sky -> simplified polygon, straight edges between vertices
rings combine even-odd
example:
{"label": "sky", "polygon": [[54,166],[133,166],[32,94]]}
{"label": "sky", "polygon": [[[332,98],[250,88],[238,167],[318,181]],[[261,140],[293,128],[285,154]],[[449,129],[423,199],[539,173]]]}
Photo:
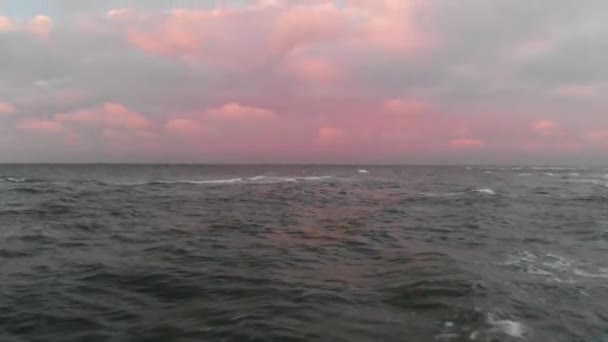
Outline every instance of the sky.
{"label": "sky", "polygon": [[0,0],[0,162],[262,163],[608,165],[608,68],[605,60],[608,53],[608,2],[604,0],[547,0],[525,1],[501,0],[179,0]]}

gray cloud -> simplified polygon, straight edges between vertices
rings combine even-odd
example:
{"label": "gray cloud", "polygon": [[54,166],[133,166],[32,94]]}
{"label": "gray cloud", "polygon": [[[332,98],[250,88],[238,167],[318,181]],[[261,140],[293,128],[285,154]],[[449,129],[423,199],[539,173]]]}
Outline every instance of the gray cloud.
{"label": "gray cloud", "polygon": [[[341,39],[304,46],[301,50],[334,63],[345,70],[346,79],[329,85],[310,85],[286,72],[286,57],[265,51],[271,27],[266,24],[271,17],[250,18],[249,24],[226,26],[240,31],[226,31],[226,40],[211,46],[200,63],[192,65],[166,55],[145,52],[127,43],[124,24],[108,22],[105,14],[109,9],[127,7],[153,11],[170,7],[209,8],[210,1],[105,1],[56,0],[45,8],[35,7],[33,1],[9,6],[6,15],[25,16],[47,11],[54,19],[53,34],[48,40],[39,39],[24,31],[0,32],[0,101],[9,101],[17,106],[17,116],[0,119],[2,139],[13,141],[12,147],[0,148],[0,161],[48,158],[83,160],[87,157],[105,159],[137,157],[138,149],[114,157],[100,139],[91,143],[96,149],[68,145],[51,136],[20,140],[23,135],[6,127],[26,118],[51,119],[55,114],[98,106],[106,102],[120,103],[159,122],[173,115],[188,115],[230,102],[238,102],[271,109],[307,129],[314,129],[313,122],[356,126],[370,115],[375,115],[384,100],[397,97],[422,99],[433,103],[440,113],[430,114],[449,124],[460,122],[469,127],[468,133],[495,145],[494,149],[474,151],[430,151],[428,156],[416,156],[408,160],[453,162],[460,160],[487,162],[506,160],[534,162],[536,153],[511,147],[524,139],[541,139],[529,132],[529,123],[541,119],[556,120],[569,130],[559,139],[584,143],[581,138],[587,130],[608,129],[608,120],[602,115],[607,106],[601,97],[560,96],[555,90],[561,86],[580,85],[606,90],[608,71],[604,66],[604,57],[608,51],[608,23],[602,18],[608,9],[606,1],[592,0],[579,3],[567,0],[544,0],[535,2],[470,0],[466,1],[431,0],[432,5],[414,17],[418,29],[437,40],[434,48],[421,55],[398,54],[376,47],[363,46]],[[557,162],[588,162],[602,153],[597,146],[589,146],[580,154],[549,150],[544,153]],[[166,156],[181,143],[163,138],[166,150],[156,150]],[[99,32],[83,26],[84,19],[99,24]],[[222,67],[220,62],[227,62],[248,67],[230,69]],[[142,161],[158,157],[139,150]],[[501,134],[491,130],[492,122],[505,128]],[[437,135],[432,142],[448,141],[452,136]],[[535,51],[516,55],[524,46]],[[399,155],[389,155],[384,160],[398,161]],[[560,140],[545,139],[544,143],[556,145]],[[302,139],[311,133],[307,132],[297,136]],[[53,153],[44,151],[54,146]]]}

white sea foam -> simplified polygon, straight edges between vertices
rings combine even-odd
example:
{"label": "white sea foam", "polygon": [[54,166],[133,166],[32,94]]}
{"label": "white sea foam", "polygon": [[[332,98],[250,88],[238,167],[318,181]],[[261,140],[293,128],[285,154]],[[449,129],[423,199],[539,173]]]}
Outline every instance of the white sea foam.
{"label": "white sea foam", "polygon": [[241,178],[233,178],[231,179],[225,179],[203,180],[180,180],[164,181],[166,180],[156,181],[155,181],[151,183],[162,184],[228,184],[239,183],[243,181],[243,179]]}
{"label": "white sea foam", "polygon": [[330,179],[334,177],[334,176],[329,175],[327,176],[317,176],[301,177],[295,178],[298,180],[310,181],[323,180]]}
{"label": "white sea foam", "polygon": [[301,181],[305,182],[312,181],[319,181],[333,178],[333,176],[316,176],[294,177],[265,176],[261,175],[244,179],[242,178],[216,179],[192,180],[160,180],[149,182],[130,184],[131,185],[160,184],[190,184],[203,185],[236,184],[271,184],[287,182],[296,182]]}
{"label": "white sea foam", "polygon": [[518,174],[518,176],[532,176],[532,174],[530,173],[522,173]]}
{"label": "white sea foam", "polygon": [[487,188],[480,188],[482,189],[477,189],[472,191],[464,192],[441,193],[426,192],[422,192],[418,194],[424,196],[429,197],[447,197],[460,196],[464,195],[468,193],[478,193],[486,195],[496,195],[496,192],[494,190]]}
{"label": "white sea foam", "polygon": [[573,271],[574,274],[581,277],[590,278],[597,278],[608,279],[608,271],[607,273],[605,269],[600,269],[596,272],[590,272],[577,268],[576,267]]}
{"label": "white sea foam", "polygon": [[548,276],[555,277],[553,273],[550,272],[532,265],[529,265],[526,269],[526,273],[532,274],[533,275]]}
{"label": "white sea foam", "polygon": [[558,171],[571,170],[579,170],[583,168],[575,167],[548,167],[536,166],[534,167],[530,167],[530,169],[535,170],[554,170]]}
{"label": "white sea foam", "polygon": [[527,334],[527,328],[523,323],[510,319],[497,318],[493,313],[486,313],[486,327],[475,330],[469,334],[468,339],[471,341],[495,341],[501,335],[506,335],[512,338],[519,339],[525,339]]}
{"label": "white sea foam", "polygon": [[602,180],[594,179],[576,179],[574,180],[569,180],[569,182],[583,183],[587,183],[597,185],[602,185],[606,184],[606,181]]}
{"label": "white sea foam", "polygon": [[27,179],[26,178],[10,177],[2,177],[1,179],[0,177],[0,182],[17,183],[22,183],[27,181]]}
{"label": "white sea foam", "polygon": [[249,178],[249,180],[254,181],[256,181],[265,179],[269,178],[266,176],[256,176]]}
{"label": "white sea foam", "polygon": [[488,174],[492,174],[495,172],[491,171],[484,171],[484,173]]}
{"label": "white sea foam", "polygon": [[482,188],[484,189],[480,189],[474,190],[477,192],[482,194],[491,195],[496,195],[496,192],[494,190],[487,188]]}
{"label": "white sea foam", "polygon": [[571,269],[574,262],[574,261],[570,260],[558,255],[550,254],[550,253],[546,255],[542,264],[545,266],[555,270],[562,271],[567,271]]}
{"label": "white sea foam", "polygon": [[581,174],[577,172],[574,172],[569,174],[571,177],[577,177],[581,176]]}
{"label": "white sea foam", "polygon": [[495,319],[492,314],[488,314],[488,323],[492,326],[492,330],[501,332],[511,337],[518,338],[524,338],[526,331],[526,327],[521,323],[516,321],[505,319]]}
{"label": "white sea foam", "polygon": [[539,256],[527,251],[521,251],[514,254],[509,255],[503,265],[513,265],[529,274],[548,277],[553,281],[564,283],[573,283],[577,280],[575,276],[586,278],[608,279],[608,267],[598,267],[590,264],[569,259],[559,255],[549,253]]}
{"label": "white sea foam", "polygon": [[193,181],[190,183],[197,184],[226,184],[239,183],[243,181],[243,179],[241,178],[234,178],[232,179],[227,179],[209,180]]}
{"label": "white sea foam", "polygon": [[248,183],[259,184],[270,184],[287,182],[310,181],[318,181],[330,179],[334,177],[330,175],[318,176],[305,176],[301,177],[283,176],[267,176],[261,175],[259,176],[252,177],[248,179]]}
{"label": "white sea foam", "polygon": [[263,176],[257,176],[249,178],[248,181],[249,183],[258,184],[270,184],[288,182],[297,182],[297,179],[293,177],[283,177],[265,176],[261,175]]}
{"label": "white sea foam", "polygon": [[556,175],[554,173],[548,172],[549,173],[545,173],[543,174],[550,177],[554,177]]}
{"label": "white sea foam", "polygon": [[535,262],[538,258],[536,255],[528,251],[520,251],[516,253],[508,255],[506,261],[502,264],[507,265],[517,265],[525,262],[527,263],[531,263]]}
{"label": "white sea foam", "polygon": [[369,171],[364,169],[360,169],[359,168],[358,173],[363,174],[368,174],[369,172]]}

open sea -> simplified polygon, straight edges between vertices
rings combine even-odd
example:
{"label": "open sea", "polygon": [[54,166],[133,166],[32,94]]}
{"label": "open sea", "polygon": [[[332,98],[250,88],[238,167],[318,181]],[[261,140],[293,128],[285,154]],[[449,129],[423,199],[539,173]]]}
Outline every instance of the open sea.
{"label": "open sea", "polygon": [[600,168],[484,167],[264,166],[0,165],[0,341],[320,341],[353,342],[376,341],[579,341],[608,342],[608,170]]}

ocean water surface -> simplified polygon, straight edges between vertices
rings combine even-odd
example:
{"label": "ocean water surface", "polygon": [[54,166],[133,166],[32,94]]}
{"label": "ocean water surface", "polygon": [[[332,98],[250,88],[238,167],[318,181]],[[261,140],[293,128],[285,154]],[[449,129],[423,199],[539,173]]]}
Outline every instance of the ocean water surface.
{"label": "ocean water surface", "polygon": [[0,341],[441,341],[608,341],[608,170],[600,168],[494,167],[266,166],[1,165],[0,174]]}

